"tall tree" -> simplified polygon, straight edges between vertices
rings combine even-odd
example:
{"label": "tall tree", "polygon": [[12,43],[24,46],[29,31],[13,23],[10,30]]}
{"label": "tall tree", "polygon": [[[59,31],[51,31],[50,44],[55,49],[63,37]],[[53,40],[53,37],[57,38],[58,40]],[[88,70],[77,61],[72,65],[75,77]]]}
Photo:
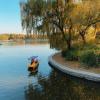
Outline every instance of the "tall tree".
{"label": "tall tree", "polygon": [[[25,21],[26,27],[24,28],[31,29],[31,27],[34,27],[35,24],[35,27],[36,28],[41,30],[45,30],[48,34],[50,32],[51,33],[53,34],[54,32],[53,30],[57,30],[55,32],[60,32],[63,38],[66,42],[66,46],[67,46],[69,50],[71,48],[72,32],[71,33],[72,27],[72,21],[70,17],[70,13],[73,7],[73,4],[69,1],[71,0],[66,1],[62,0],[45,0],[47,1],[41,0],[42,1],[34,0],[28,0],[26,4],[26,16]],[[66,27],[68,30],[68,32],[65,31]],[[34,24],[32,23],[36,23]],[[49,29],[49,32],[48,31]]]}
{"label": "tall tree", "polygon": [[77,23],[79,27],[78,30],[78,31],[81,37],[82,37],[83,43],[86,43],[86,34],[88,29],[92,26],[94,26],[98,23],[100,23],[100,1],[98,0],[90,0],[86,1],[88,0],[83,0],[83,3],[82,3],[78,5],[74,8],[72,13],[72,17],[76,25]]}

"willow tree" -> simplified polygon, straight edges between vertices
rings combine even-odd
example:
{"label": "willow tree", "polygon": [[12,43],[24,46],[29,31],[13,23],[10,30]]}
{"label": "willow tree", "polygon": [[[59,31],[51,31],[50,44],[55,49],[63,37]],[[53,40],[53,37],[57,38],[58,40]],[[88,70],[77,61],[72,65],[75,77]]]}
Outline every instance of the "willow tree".
{"label": "willow tree", "polygon": [[25,2],[22,2],[20,3],[21,9],[22,25],[23,29],[27,29],[26,30],[27,33],[31,33],[32,30],[33,32],[36,27],[37,29],[37,26],[41,17],[42,14],[41,14],[44,2],[42,0],[38,1],[40,0],[25,0]]}
{"label": "willow tree", "polygon": [[[47,33],[52,34],[57,33],[57,32],[61,34],[62,37],[66,43],[66,47],[69,49],[71,49],[72,45],[72,29],[73,25],[72,20],[70,16],[70,12],[71,12],[74,6],[72,2],[71,1],[73,0],[39,0],[41,1],[37,0],[27,0],[27,2],[25,4],[25,8],[24,12],[26,16],[25,17],[23,21],[22,27],[23,26],[29,30],[31,30],[35,28],[37,28],[37,29],[45,31]],[[65,30],[67,29],[68,31]]]}

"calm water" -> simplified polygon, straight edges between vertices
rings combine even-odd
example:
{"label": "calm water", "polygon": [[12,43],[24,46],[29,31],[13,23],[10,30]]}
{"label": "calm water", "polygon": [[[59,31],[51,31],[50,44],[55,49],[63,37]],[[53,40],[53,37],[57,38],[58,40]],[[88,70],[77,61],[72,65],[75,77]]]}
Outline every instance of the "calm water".
{"label": "calm water", "polygon": [[[48,56],[49,56],[56,51],[51,49],[50,49],[48,44],[46,43],[29,43],[21,42],[23,43],[8,42],[4,42],[3,45],[0,45],[0,100],[100,100],[100,84],[98,83],[94,83],[84,80],[65,75],[55,70],[48,65]],[[38,73],[37,73],[33,75],[31,74],[27,71],[28,57],[32,56],[33,55],[38,55],[39,57],[40,64]]]}

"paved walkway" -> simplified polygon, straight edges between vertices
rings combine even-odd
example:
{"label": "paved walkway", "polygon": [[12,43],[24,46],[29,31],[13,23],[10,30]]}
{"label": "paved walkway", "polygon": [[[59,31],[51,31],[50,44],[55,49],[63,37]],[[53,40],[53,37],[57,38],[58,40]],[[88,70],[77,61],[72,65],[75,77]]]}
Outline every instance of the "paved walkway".
{"label": "paved walkway", "polygon": [[55,61],[53,58],[54,55],[56,55],[55,53],[53,56],[52,54],[49,58],[49,62],[52,66],[65,73],[76,77],[82,78],[93,81],[98,82],[100,82],[100,74],[96,74],[91,72],[80,70],[69,68],[71,67],[66,65],[66,66],[61,65],[60,63]]}

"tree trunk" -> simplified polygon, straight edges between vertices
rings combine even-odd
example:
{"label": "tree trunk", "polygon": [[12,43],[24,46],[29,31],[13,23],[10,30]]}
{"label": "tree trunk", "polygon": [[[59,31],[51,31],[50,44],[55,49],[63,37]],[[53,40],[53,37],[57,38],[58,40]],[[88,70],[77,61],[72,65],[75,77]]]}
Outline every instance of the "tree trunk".
{"label": "tree trunk", "polygon": [[68,40],[67,43],[67,47],[69,51],[71,48],[71,40]]}
{"label": "tree trunk", "polygon": [[[70,50],[72,46],[72,31],[71,33],[72,29],[72,22],[71,25],[69,29],[69,31],[68,35],[69,33],[68,38],[68,42],[67,43],[69,51]],[[71,20],[70,19],[70,21],[71,21]]]}
{"label": "tree trunk", "polygon": [[83,44],[86,44],[85,32],[83,31],[79,33],[81,34],[80,35],[83,41]]}
{"label": "tree trunk", "polygon": [[62,35],[64,39],[66,42],[67,47],[70,51],[71,47],[71,33],[69,33],[69,38],[67,39],[65,35],[65,33],[66,32],[62,31]]}
{"label": "tree trunk", "polygon": [[82,36],[83,44],[87,44],[86,43],[85,35],[80,35]]}

